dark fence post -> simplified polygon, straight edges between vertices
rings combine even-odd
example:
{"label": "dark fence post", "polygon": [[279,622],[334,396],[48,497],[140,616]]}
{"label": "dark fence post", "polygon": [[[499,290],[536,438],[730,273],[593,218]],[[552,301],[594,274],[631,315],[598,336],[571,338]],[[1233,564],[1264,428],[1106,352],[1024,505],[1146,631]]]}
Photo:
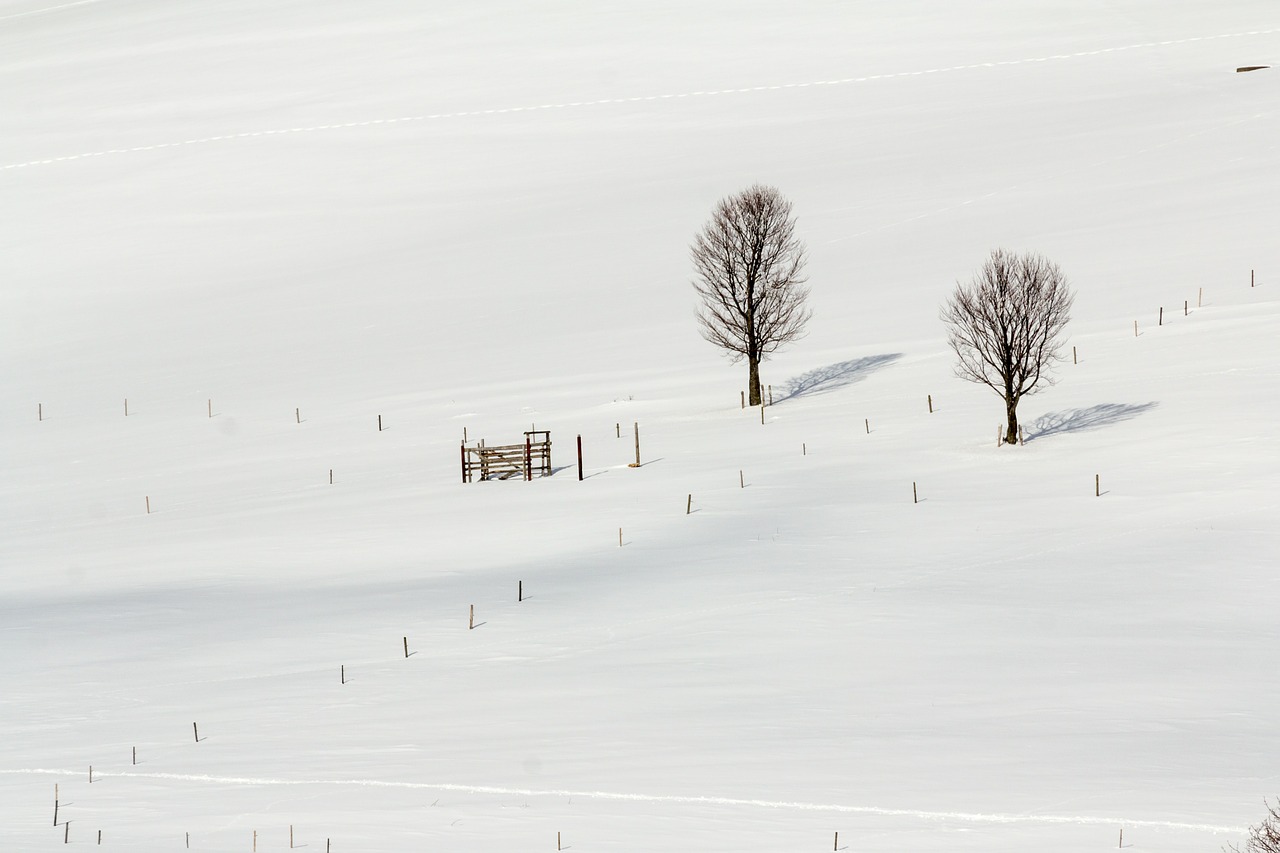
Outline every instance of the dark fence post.
{"label": "dark fence post", "polygon": [[577,435],[577,453],[578,475],[578,480],[583,481],[583,468],[582,445],[582,440],[581,435]]}

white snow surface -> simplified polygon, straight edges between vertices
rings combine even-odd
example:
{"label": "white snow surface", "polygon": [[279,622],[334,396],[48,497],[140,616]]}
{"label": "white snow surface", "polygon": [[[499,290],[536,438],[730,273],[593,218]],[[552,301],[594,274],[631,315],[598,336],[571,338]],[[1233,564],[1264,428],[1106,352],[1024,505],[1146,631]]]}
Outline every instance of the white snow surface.
{"label": "white snow surface", "polygon": [[[0,0],[0,848],[172,850],[332,850],[714,851],[1073,851],[1115,848],[1191,853],[1237,842],[1279,792],[1280,336],[1280,4],[1267,0],[557,2]],[[697,336],[687,246],[717,200],[758,181],[790,197],[810,253],[813,316],[808,337],[764,364],[774,406],[741,410],[745,374]],[[1062,265],[1079,295],[1056,385],[1022,403],[1026,446],[996,448],[999,398],[954,377],[937,306],[996,247],[1042,252]],[[530,481],[460,483],[459,441],[514,443],[533,425],[553,433],[555,475]],[[578,481],[573,442],[582,436],[586,479]]]}

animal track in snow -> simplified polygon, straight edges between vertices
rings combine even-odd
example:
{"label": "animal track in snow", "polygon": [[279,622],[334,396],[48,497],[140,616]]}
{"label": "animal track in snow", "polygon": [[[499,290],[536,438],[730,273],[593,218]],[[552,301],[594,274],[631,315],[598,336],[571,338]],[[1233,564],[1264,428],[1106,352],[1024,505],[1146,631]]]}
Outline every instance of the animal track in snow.
{"label": "animal track in snow", "polygon": [[681,99],[743,94],[827,86],[836,86],[980,69],[1044,63],[1151,48],[1181,45],[1199,42],[1280,33],[1280,28],[1268,29],[1148,42],[1032,58],[976,63],[928,69],[816,81],[591,100],[440,113],[225,134],[156,144],[103,150],[2,165],[0,171],[12,170],[100,157],[263,137],[420,122],[502,115],[558,109],[569,109]]}
{"label": "animal track in snow", "polygon": [[[573,798],[635,802],[758,808],[788,811],[815,811],[994,824],[1012,824],[1023,823],[1101,825],[1161,828],[1237,834],[1247,830],[1242,827],[1128,818],[1031,814],[994,814],[906,809],[706,796],[658,795],[555,789],[544,790],[440,783],[387,781],[367,779],[342,779],[319,780],[230,777],[199,774],[112,772],[98,771],[94,776],[211,783],[220,785],[269,786],[355,786],[414,789],[509,796]],[[23,770],[0,770],[0,774],[77,776],[84,775],[80,770],[27,769]]]}

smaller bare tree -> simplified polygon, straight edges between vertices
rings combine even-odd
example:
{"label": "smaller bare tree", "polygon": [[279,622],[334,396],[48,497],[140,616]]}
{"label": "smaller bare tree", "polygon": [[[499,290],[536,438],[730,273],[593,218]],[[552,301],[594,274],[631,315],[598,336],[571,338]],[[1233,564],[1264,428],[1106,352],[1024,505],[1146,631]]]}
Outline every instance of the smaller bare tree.
{"label": "smaller bare tree", "polygon": [[727,352],[735,362],[746,359],[749,367],[749,393],[751,406],[762,404],[759,364],[766,356],[803,335],[803,329],[811,314],[805,304],[809,291],[804,286],[805,246],[796,236],[791,203],[774,187],[756,185],[718,202],[709,223],[696,236],[690,251],[696,275],[693,285],[702,302],[698,315],[703,338]]}
{"label": "smaller bare tree", "polygon": [[1260,823],[1249,828],[1249,837],[1242,849],[1233,844],[1223,848],[1228,853],[1280,853],[1280,799],[1273,806],[1264,800],[1264,804],[1268,811],[1268,815]]}
{"label": "smaller bare tree", "polygon": [[1017,408],[1021,398],[1054,381],[1047,373],[1057,359],[1074,297],[1059,266],[1034,253],[1017,254],[996,248],[968,284],[960,283],[940,312],[948,328],[948,342],[958,358],[955,373],[960,378],[990,387],[1005,400],[1007,421],[1006,443],[1016,444],[1018,435]]}

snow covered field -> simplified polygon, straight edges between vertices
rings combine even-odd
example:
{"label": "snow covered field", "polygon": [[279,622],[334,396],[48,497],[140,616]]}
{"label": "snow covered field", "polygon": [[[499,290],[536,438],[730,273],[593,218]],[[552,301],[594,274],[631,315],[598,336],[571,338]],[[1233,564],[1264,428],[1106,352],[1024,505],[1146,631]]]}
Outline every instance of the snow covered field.
{"label": "snow covered field", "polygon": [[[1274,431],[1280,396],[1280,67],[1237,75],[1238,65],[1280,65],[1280,6],[1271,0],[1175,3],[1154,0],[423,4],[402,1],[0,1],[0,848],[23,851],[82,845],[150,852],[288,850],[368,851],[574,850],[823,851],[942,851],[1105,850],[1207,851],[1238,841],[1280,790],[1279,457]],[[687,247],[718,199],[760,180],[792,199],[810,256],[814,315],[808,338],[763,366],[775,406],[740,410],[746,374],[697,337]],[[1079,295],[1058,385],[1022,403],[1027,445],[997,449],[1000,400],[953,377],[937,306],[996,246],[1042,252],[1062,265]],[[459,483],[458,441],[515,442],[530,425],[553,432],[555,476],[531,482]],[[587,479],[576,480],[573,441],[582,435]],[[629,469],[638,422],[644,466]]]}

